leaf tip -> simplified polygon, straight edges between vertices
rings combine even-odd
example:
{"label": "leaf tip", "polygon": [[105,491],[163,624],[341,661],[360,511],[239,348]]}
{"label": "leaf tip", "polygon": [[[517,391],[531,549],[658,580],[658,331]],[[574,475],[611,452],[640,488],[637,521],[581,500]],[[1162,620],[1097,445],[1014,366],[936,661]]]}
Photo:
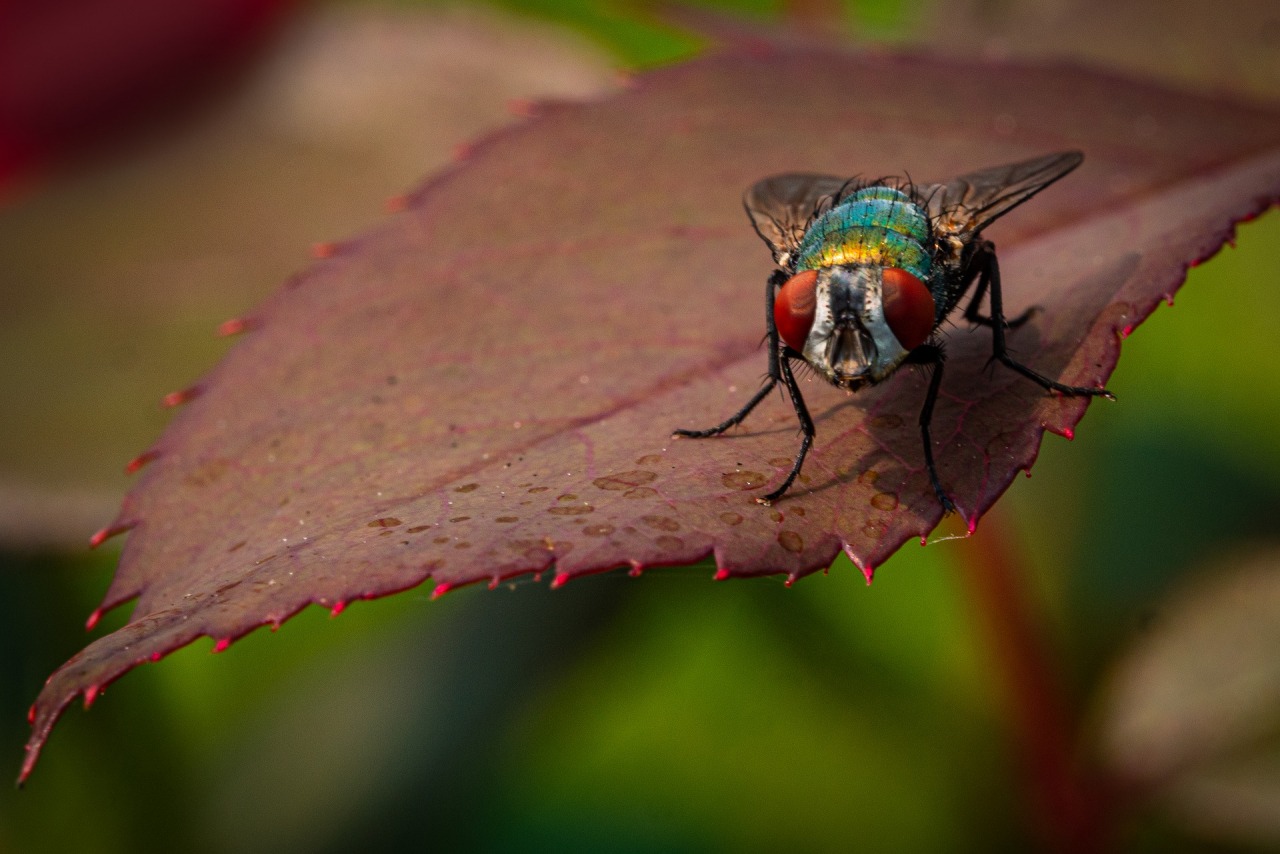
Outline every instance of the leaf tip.
{"label": "leaf tip", "polygon": [[794,582],[798,579],[798,575],[793,572],[788,574],[787,578],[784,582],[784,586],[789,589],[793,586]]}
{"label": "leaf tip", "polygon": [[192,386],[187,388],[172,392],[163,397],[161,403],[162,408],[173,408],[187,403],[193,400],[201,394],[202,390],[199,386]]}
{"label": "leaf tip", "polygon": [[383,206],[385,211],[390,214],[399,213],[408,209],[409,205],[409,199],[407,195],[401,194],[394,196],[388,197],[384,202]]}
{"label": "leaf tip", "polygon": [[451,590],[453,585],[448,582],[441,582],[434,587],[430,599],[435,600],[443,596]]}
{"label": "leaf tip", "polygon": [[94,610],[87,618],[85,624],[85,631],[92,631],[96,626],[100,620],[103,614],[103,609],[100,607]]}
{"label": "leaf tip", "polygon": [[321,260],[332,258],[338,251],[338,244],[331,241],[313,242],[311,249],[312,256],[316,259]]}
{"label": "leaf tip", "polygon": [[341,614],[347,607],[347,602],[343,600],[337,600],[330,609],[330,618],[335,618]]}
{"label": "leaf tip", "polygon": [[231,337],[243,333],[251,328],[251,321],[246,318],[232,318],[223,322],[217,327],[216,334],[219,337]]}
{"label": "leaf tip", "polygon": [[550,589],[558,589],[568,582],[570,578],[570,574],[566,572],[560,572],[555,575],[550,584]]}
{"label": "leaf tip", "polygon": [[227,637],[224,637],[217,640],[212,648],[211,652],[215,654],[225,651],[231,644],[231,639]]}
{"label": "leaf tip", "polygon": [[732,573],[726,568],[719,568],[713,576],[713,581],[723,581],[728,579]]}
{"label": "leaf tip", "polygon": [[110,525],[98,530],[90,537],[89,544],[89,549],[95,549],[102,545],[105,541],[113,537],[126,532],[133,528],[136,523],[130,522],[122,522]]}
{"label": "leaf tip", "polygon": [[865,565],[859,565],[859,569],[863,572],[867,587],[871,585],[874,579],[875,571],[875,567],[869,563]]}
{"label": "leaf tip", "polygon": [[128,462],[124,469],[125,474],[132,475],[160,456],[160,452],[154,449],[150,449],[137,456]]}
{"label": "leaf tip", "polygon": [[88,711],[97,698],[101,694],[102,686],[98,685],[89,685],[84,691],[84,708]]}

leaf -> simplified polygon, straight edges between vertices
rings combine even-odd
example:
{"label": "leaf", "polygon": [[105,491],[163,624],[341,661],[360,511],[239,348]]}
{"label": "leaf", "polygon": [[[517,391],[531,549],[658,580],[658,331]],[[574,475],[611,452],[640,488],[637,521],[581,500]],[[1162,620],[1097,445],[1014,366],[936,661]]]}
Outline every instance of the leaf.
{"label": "leaf", "polygon": [[1115,668],[1099,704],[1099,744],[1106,763],[1125,787],[1152,799],[1180,823],[1214,836],[1263,847],[1280,841],[1280,819],[1274,807],[1280,788],[1280,763],[1273,747],[1280,730],[1280,556],[1274,548],[1219,561],[1196,576],[1195,583],[1162,603],[1152,625],[1132,643]]}
{"label": "leaf", "polygon": [[[732,436],[672,442],[671,429],[715,424],[753,393],[763,372],[761,297],[770,259],[739,208],[742,189],[765,174],[787,170],[910,175],[925,182],[1058,149],[1080,147],[1089,156],[1084,167],[990,229],[1000,246],[1007,310],[1045,309],[1009,339],[1022,360],[1070,384],[1101,384],[1115,365],[1119,341],[1180,285],[1187,266],[1215,252],[1237,223],[1280,196],[1280,125],[1274,112],[1175,93],[1086,71],[757,47],[647,74],[628,91],[591,105],[546,104],[529,124],[477,144],[469,161],[425,184],[404,213],[288,283],[249,318],[251,332],[209,376],[155,447],[155,457],[109,530],[133,528],[103,608],[138,597],[130,624],[90,645],[55,673],[36,702],[24,777],[63,707],[137,665],[207,634],[219,649],[260,624],[277,624],[312,601],[332,608],[432,581],[437,594],[467,583],[553,570],[554,583],[619,566],[691,563],[712,554],[722,576],[786,573],[793,579],[827,566],[842,547],[868,575],[907,539],[927,535],[941,515],[924,473],[917,421],[925,377],[904,370],[876,389],[848,398],[814,380],[801,381],[819,430],[802,482],[774,508],[753,500],[789,466],[799,441],[789,405],[771,398]],[[1007,370],[987,371],[989,332],[951,331],[946,380],[933,423],[941,474],[972,523],[1035,457],[1044,428],[1069,435],[1088,402],[1050,397]]]}

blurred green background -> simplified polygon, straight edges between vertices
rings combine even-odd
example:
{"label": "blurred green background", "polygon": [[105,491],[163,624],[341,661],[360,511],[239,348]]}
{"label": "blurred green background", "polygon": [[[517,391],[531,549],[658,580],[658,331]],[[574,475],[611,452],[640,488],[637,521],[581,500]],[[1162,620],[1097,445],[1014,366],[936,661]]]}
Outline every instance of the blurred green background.
{"label": "blurred green background", "polygon": [[[1081,727],[1080,758],[1125,772],[1123,755],[1104,746],[1131,658],[1141,655],[1154,625],[1179,632],[1170,591],[1229,583],[1249,551],[1280,565],[1280,398],[1275,371],[1280,364],[1280,213],[1240,226],[1238,244],[1191,272],[1174,308],[1163,307],[1128,340],[1111,386],[1121,402],[1091,407],[1073,442],[1047,436],[1032,478],[1018,482],[974,537],[902,549],[869,586],[846,560],[788,590],[776,579],[710,584],[710,567],[582,578],[555,592],[529,582],[496,592],[468,588],[432,603],[423,589],[351,607],[337,620],[313,607],[275,633],[259,630],[216,657],[204,640],[112,685],[89,715],[70,708],[25,791],[0,789],[0,851],[341,851],[372,847],[474,851],[1025,850],[1036,838],[999,648],[971,582],[977,538],[994,538],[1013,555],[1030,611]],[[245,272],[228,260],[197,273],[215,286],[232,269],[245,283],[193,312],[157,299],[151,334],[119,362],[132,390],[150,401],[195,377],[226,345],[209,340],[207,312],[242,312],[305,260],[297,247],[357,230],[377,218],[379,201],[447,161],[450,148],[502,122],[501,98],[519,96],[524,70],[483,93],[496,112],[450,123],[415,156],[392,155],[344,178],[361,197],[351,213],[328,208],[283,243],[249,247],[270,259]],[[26,250],[89,266],[105,241],[135,242],[136,220],[169,215],[144,205],[172,192],[172,171],[203,155],[208,165],[263,146],[220,135],[221,156],[197,154],[209,127],[202,117],[31,182],[0,224],[31,238]],[[569,69],[536,92],[582,93],[609,86],[610,65],[631,69],[693,55],[702,42],[626,3],[508,1],[488,5],[394,4],[394,16],[426,15],[422,32],[476,39],[479,66],[534,40]],[[87,642],[81,627],[108,585],[115,557],[16,532],[0,561],[0,736],[16,776],[28,707],[46,676]],[[1172,796],[1179,778],[1228,761],[1263,769],[1238,797],[1280,809],[1280,678],[1274,664],[1244,648],[1220,665],[1255,673],[1256,720],[1234,737],[1227,718],[1212,749],[1163,735],[1167,762],[1179,772],[1121,810],[1121,847],[1127,850],[1280,850],[1280,824],[1191,810]],[[119,495],[119,465],[153,438],[164,418],[153,413],[97,420],[89,405],[68,414],[92,377],[81,363],[96,356],[76,320],[36,381],[7,380],[12,412],[41,395],[63,395],[64,455],[15,417],[4,488],[33,507],[76,491]],[[925,39],[938,15],[967,4],[725,2],[707,4],[770,27],[782,12],[808,22],[866,41]],[[234,192],[214,192],[229,179],[192,177],[181,193],[186,218],[216,222]],[[329,34],[388,13],[386,4],[300,9],[299,21],[327,16]],[[296,156],[322,175],[336,163],[368,160],[356,136]],[[190,339],[181,357],[153,361],[169,341]],[[212,116],[239,115],[234,93],[209,109]],[[74,463],[77,452],[101,461],[103,475]],[[128,614],[114,613],[96,632],[116,629]],[[115,309],[100,295],[91,322]],[[1269,83],[1240,82],[1251,98]],[[1197,692],[1189,670],[1178,690]]]}

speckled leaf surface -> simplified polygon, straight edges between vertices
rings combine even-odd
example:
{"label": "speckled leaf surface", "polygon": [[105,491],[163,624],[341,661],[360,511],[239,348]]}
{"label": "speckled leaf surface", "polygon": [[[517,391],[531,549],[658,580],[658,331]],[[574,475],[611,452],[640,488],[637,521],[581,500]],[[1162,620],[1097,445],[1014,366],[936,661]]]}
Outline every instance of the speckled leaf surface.
{"label": "speckled leaf surface", "polygon": [[[35,704],[25,774],[66,703],[204,634],[223,646],[259,625],[279,623],[310,602],[332,607],[430,582],[435,591],[544,571],[557,583],[610,568],[689,563],[713,555],[720,576],[785,573],[795,578],[827,566],[842,547],[868,575],[904,542],[929,533],[942,512],[926,481],[916,422],[926,378],[908,370],[855,398],[802,378],[819,434],[800,483],[773,508],[753,500],[786,472],[799,440],[789,404],[776,395],[732,434],[712,440],[670,440],[671,429],[715,424],[751,396],[764,372],[762,296],[771,261],[739,207],[742,188],[767,173],[790,170],[910,175],[923,182],[1067,147],[1086,151],[1086,165],[989,230],[1001,250],[1007,309],[1044,308],[1009,340],[1021,360],[1071,384],[1104,383],[1114,366],[1123,337],[1181,284],[1187,266],[1215,252],[1238,223],[1280,197],[1280,114],[1194,97],[1083,71],[757,48],[651,73],[620,94],[595,103],[544,105],[525,125],[476,144],[467,159],[411,196],[406,210],[293,279],[247,319],[246,333],[166,431],[112,528],[131,530],[104,608],[138,598],[130,624],[90,645],[55,673]],[[933,425],[941,476],[972,523],[1033,460],[1045,429],[1069,435],[1088,402],[1050,397],[1009,371],[984,369],[991,350],[988,331],[947,328],[950,361]]]}

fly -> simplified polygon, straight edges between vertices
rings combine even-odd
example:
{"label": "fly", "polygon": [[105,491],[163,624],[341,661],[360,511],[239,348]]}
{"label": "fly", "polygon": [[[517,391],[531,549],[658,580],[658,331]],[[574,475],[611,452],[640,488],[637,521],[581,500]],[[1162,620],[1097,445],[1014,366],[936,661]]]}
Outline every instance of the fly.
{"label": "fly", "polygon": [[[865,182],[818,174],[792,173],[765,178],[747,190],[743,202],[757,232],[770,248],[777,265],[766,284],[766,322],[769,346],[766,383],[739,411],[719,425],[705,430],[676,430],[676,435],[697,438],[717,435],[738,424],[781,382],[786,387],[801,428],[802,440],[792,468],[780,486],[757,501],[768,504],[783,496],[798,475],[817,432],[792,371],[792,361],[803,361],[833,385],[852,392],[883,381],[906,363],[932,368],[919,423],[930,482],[945,512],[957,509],[940,482],[933,456],[930,424],[943,373],[944,351],[936,331],[974,284],[978,284],[963,313],[966,320],[992,329],[993,358],[1047,390],[1070,396],[1115,397],[1104,388],[1064,385],[1017,361],[1008,353],[1005,332],[1024,324],[1035,311],[1034,307],[1009,320],[1004,316],[999,268],[994,244],[980,235],[986,226],[1078,167],[1084,156],[1072,150],[970,173],[940,184],[919,186],[894,178]],[[989,297],[989,316],[978,313],[982,298]]]}

